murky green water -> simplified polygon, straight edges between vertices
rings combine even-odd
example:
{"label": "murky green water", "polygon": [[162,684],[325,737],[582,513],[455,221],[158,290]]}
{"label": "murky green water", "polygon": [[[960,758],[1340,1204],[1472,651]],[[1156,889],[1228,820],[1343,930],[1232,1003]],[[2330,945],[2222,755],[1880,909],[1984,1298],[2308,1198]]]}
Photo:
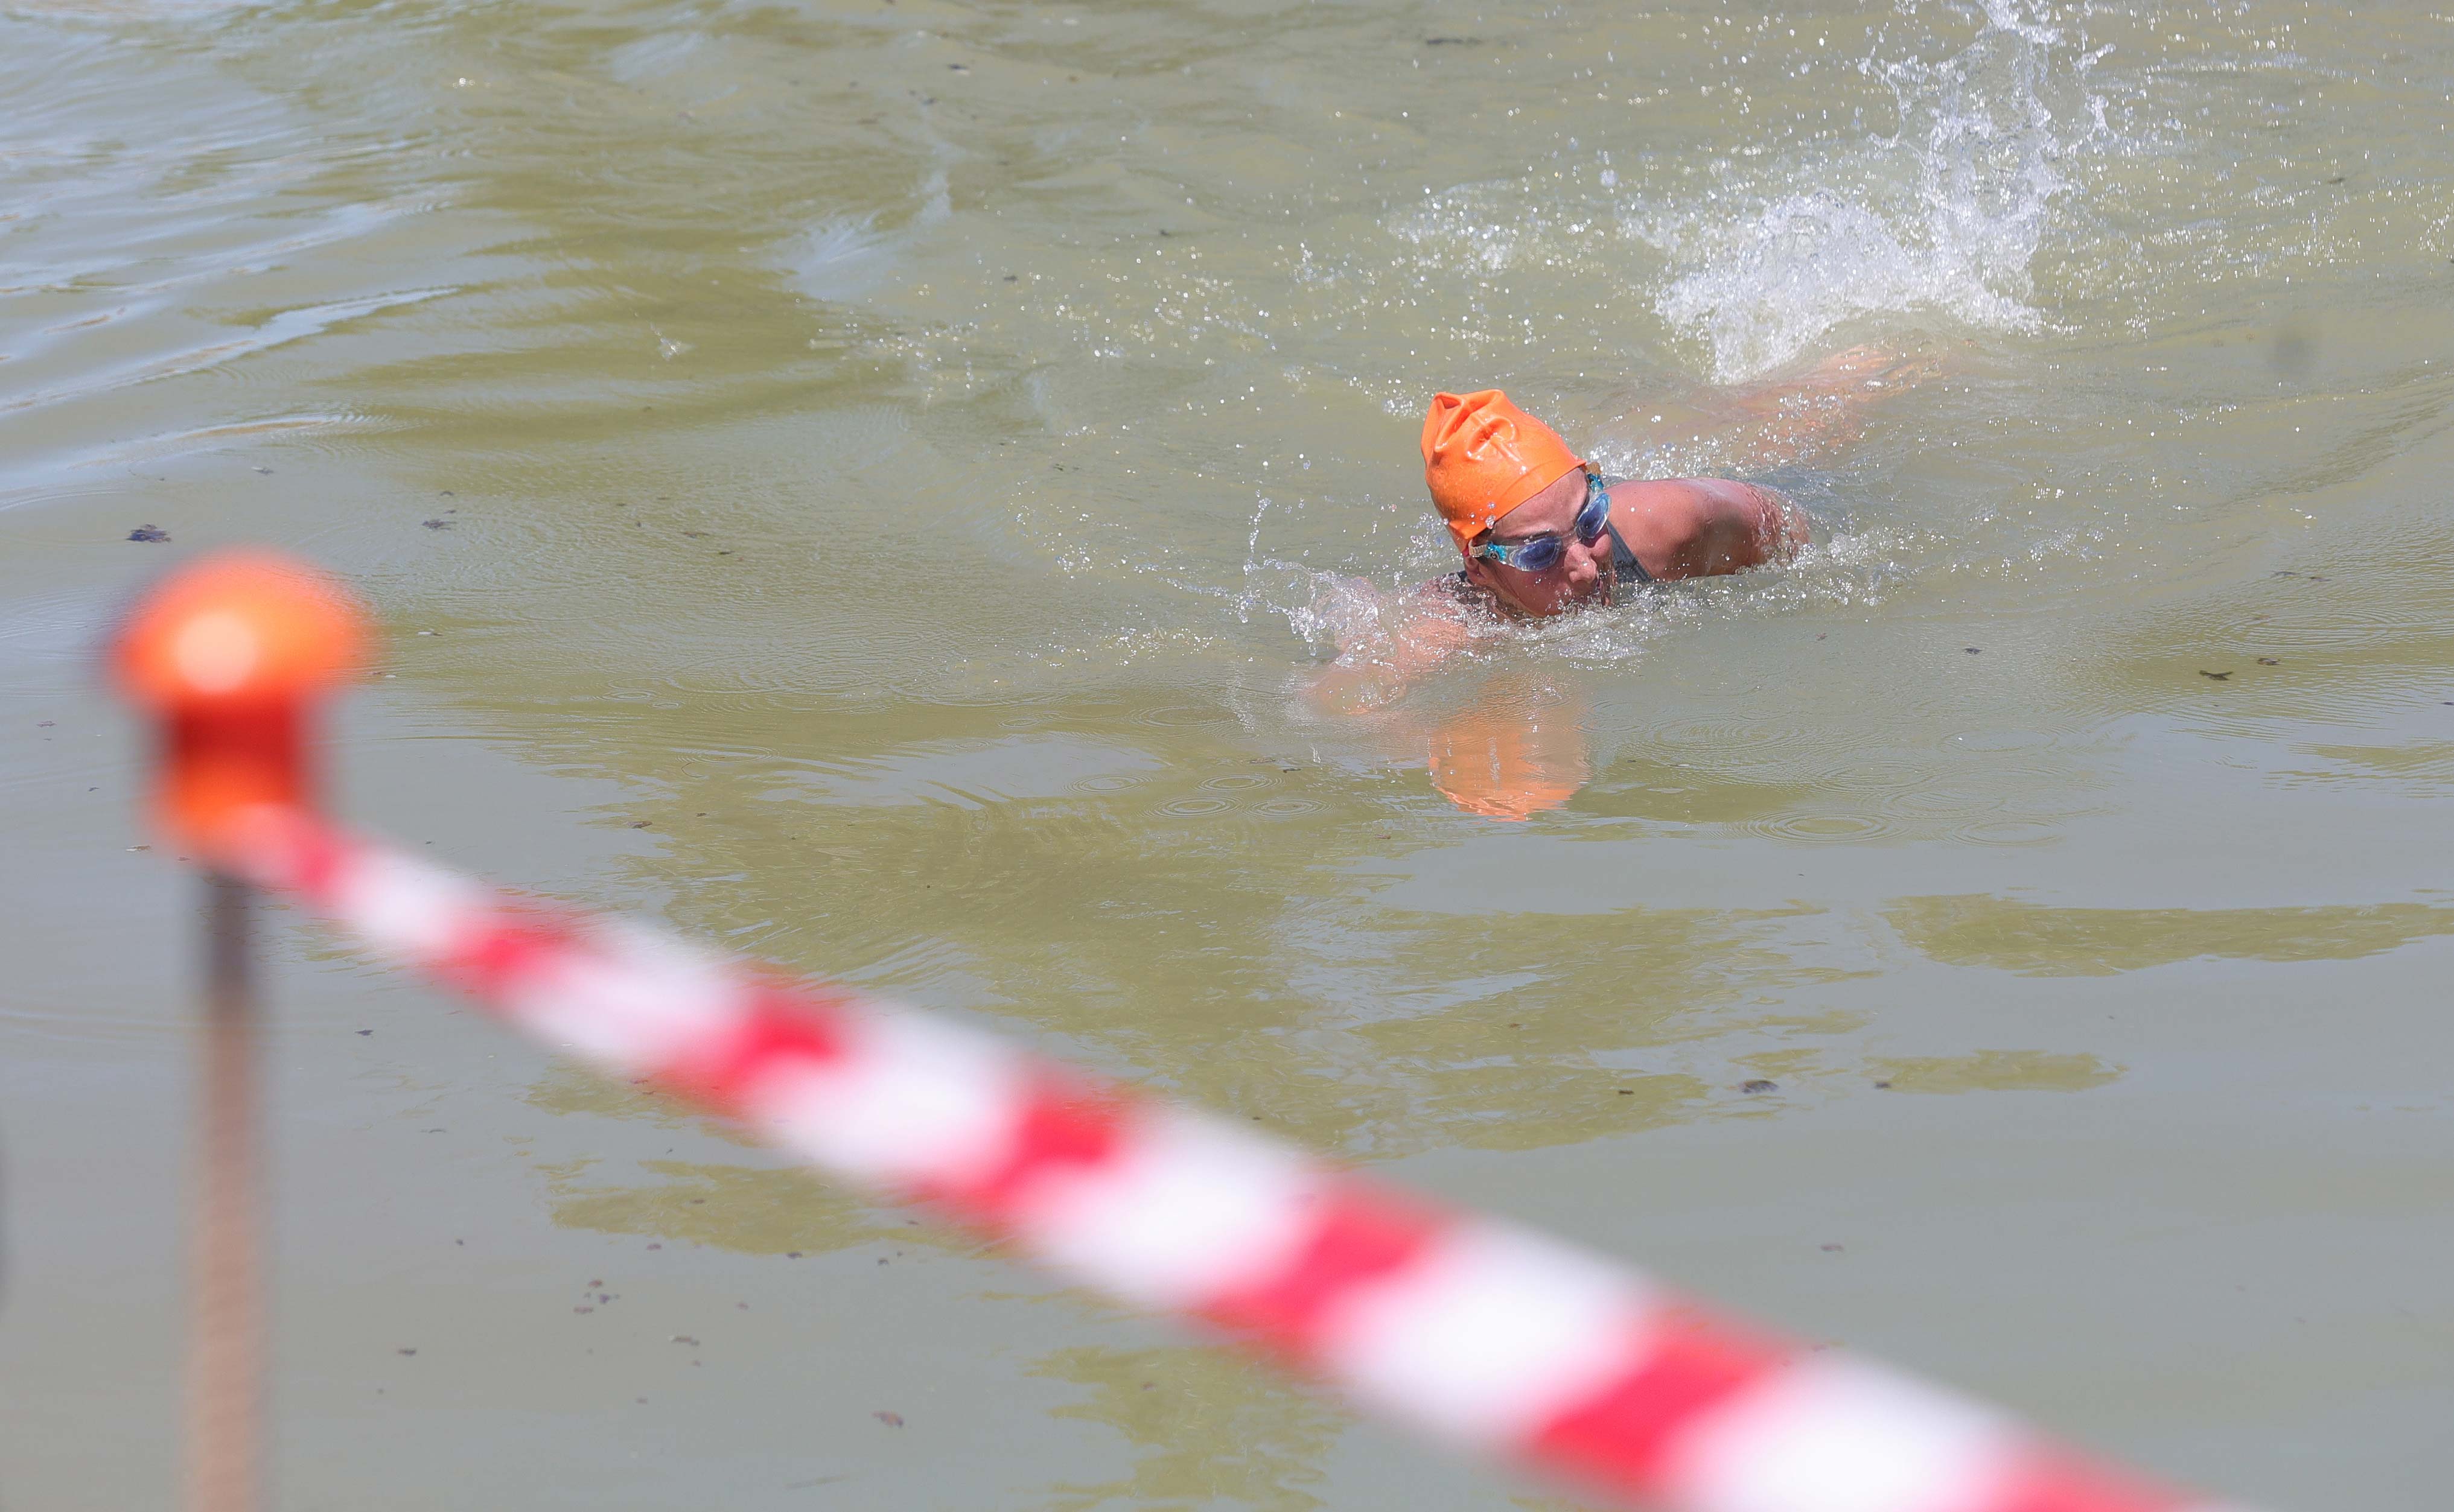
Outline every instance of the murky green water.
{"label": "murky green water", "polygon": [[[2157,1468],[2283,1507],[2439,1508],[2454,1403],[2454,1107],[2446,1093],[2454,779],[2454,18],[2417,6],[1793,9],[1338,5],[401,4],[0,8],[0,949],[2,1502],[20,1510],[160,1505],[171,1488],[190,885],[136,831],[137,747],[86,654],[131,586],[196,547],[270,539],[355,574],[395,636],[336,742],[352,813],[488,873],[986,1021],[1107,1069],[1613,1249],[1754,1312],[1933,1371]],[[278,920],[282,1505],[1041,1509],[1547,1506],[1148,1325],[805,1182],[715,1130],[589,1083]],[[1500,384],[1625,471],[1747,470],[1805,502],[1822,540],[1795,568],[1666,590],[1607,614],[1497,638],[1394,707],[1345,721],[1307,715],[1293,693],[1382,594],[1441,567],[1421,501],[1415,418],[1434,388]],[[1845,453],[1792,460],[1706,428],[1739,384],[1870,339],[1945,354],[1945,375],[1882,408]],[[1432,749],[1488,746],[1533,719],[1582,790],[1522,825],[1461,812],[1425,769]]]}

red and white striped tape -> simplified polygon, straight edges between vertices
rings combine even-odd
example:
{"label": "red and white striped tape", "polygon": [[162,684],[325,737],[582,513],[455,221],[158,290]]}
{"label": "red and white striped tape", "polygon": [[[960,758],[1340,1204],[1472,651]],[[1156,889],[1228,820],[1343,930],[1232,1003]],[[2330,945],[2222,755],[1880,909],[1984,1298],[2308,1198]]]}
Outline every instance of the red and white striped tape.
{"label": "red and white striped tape", "polygon": [[1358,1404],[1443,1439],[1522,1460],[1624,1502],[1700,1512],[2219,1512],[2209,1504],[2082,1462],[1990,1410],[1868,1364],[1799,1347],[1726,1323],[1617,1264],[1519,1228],[1443,1211],[1217,1121],[1142,1098],[961,1026],[749,973],[649,929],[533,908],[293,809],[256,809],[232,863],[253,882],[299,897],[382,954],[433,974],[550,1044],[621,1078],[644,1079],[734,1119],[815,1165],[892,1198],[924,1203],[1132,1305],[1197,1321],[1333,1383]]}

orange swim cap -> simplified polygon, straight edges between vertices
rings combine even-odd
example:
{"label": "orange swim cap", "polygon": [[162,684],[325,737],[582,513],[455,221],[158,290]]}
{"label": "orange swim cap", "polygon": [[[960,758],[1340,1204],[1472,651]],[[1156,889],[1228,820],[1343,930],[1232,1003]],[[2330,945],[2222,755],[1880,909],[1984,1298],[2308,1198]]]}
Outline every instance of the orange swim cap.
{"label": "orange swim cap", "polygon": [[1462,549],[1499,519],[1582,464],[1555,431],[1513,404],[1501,390],[1494,388],[1462,395],[1440,392],[1432,401],[1420,437],[1426,478],[1436,507]]}

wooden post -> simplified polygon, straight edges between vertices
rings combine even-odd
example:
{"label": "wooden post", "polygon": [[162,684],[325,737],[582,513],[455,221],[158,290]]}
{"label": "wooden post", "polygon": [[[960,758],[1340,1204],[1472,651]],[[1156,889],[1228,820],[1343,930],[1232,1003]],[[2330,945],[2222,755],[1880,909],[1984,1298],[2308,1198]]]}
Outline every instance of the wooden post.
{"label": "wooden post", "polygon": [[262,1202],[258,1023],[251,923],[252,887],[233,877],[215,871],[205,881],[205,979],[195,1152],[197,1181],[191,1213],[191,1338],[189,1345],[189,1512],[256,1512],[261,1505],[265,1339],[261,1268]]}

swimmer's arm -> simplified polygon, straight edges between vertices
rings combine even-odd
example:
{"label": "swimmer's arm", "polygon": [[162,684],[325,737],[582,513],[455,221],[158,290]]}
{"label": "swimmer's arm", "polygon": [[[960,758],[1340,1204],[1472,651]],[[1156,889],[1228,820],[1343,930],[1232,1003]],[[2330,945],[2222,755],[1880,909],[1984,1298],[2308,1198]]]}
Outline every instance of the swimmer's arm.
{"label": "swimmer's arm", "polygon": [[1831,355],[1803,374],[1737,390],[1735,409],[1759,428],[1740,455],[1750,458],[1740,466],[1757,467],[1832,453],[1852,445],[1862,432],[1872,407],[1879,401],[1911,390],[1943,370],[1943,357],[1932,348],[1868,344]]}
{"label": "swimmer's arm", "polygon": [[1772,488],[1727,480],[1705,480],[1715,498],[1705,527],[1718,560],[1730,563],[1717,570],[1735,571],[1768,564],[1783,564],[1792,560],[1812,540],[1807,518],[1803,511]]}
{"label": "swimmer's arm", "polygon": [[1614,485],[1614,521],[1650,575],[1659,580],[1727,574],[1792,559],[1810,539],[1807,518],[1797,507],[1770,488],[1725,479],[1676,479]]}
{"label": "swimmer's arm", "polygon": [[1403,695],[1411,684],[1465,647],[1471,639],[1464,609],[1443,584],[1429,584],[1390,610],[1396,626],[1386,637],[1350,646],[1306,687],[1305,697],[1315,707],[1331,712],[1352,712],[1387,706]]}

